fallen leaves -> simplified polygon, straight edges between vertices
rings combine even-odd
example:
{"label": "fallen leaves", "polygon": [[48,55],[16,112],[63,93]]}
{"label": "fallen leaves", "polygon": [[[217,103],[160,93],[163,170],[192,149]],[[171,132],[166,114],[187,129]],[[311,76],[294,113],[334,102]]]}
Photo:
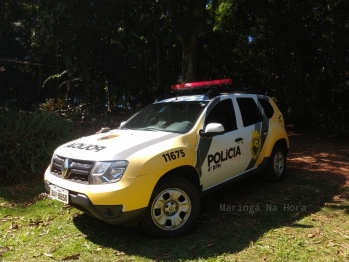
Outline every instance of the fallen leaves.
{"label": "fallen leaves", "polygon": [[2,247],[0,250],[0,257],[6,252],[13,250],[13,247],[11,246],[7,246],[9,247]]}
{"label": "fallen leaves", "polygon": [[17,204],[13,202],[9,203],[1,202],[0,205],[1,208],[12,208],[17,206]]}
{"label": "fallen leaves", "polygon": [[125,255],[125,252],[120,251],[116,251],[114,254],[114,255],[119,256],[121,256]]}
{"label": "fallen leaves", "polygon": [[[31,199],[20,200],[8,202],[1,202],[0,205],[1,208],[9,208],[9,209],[18,207],[19,206],[28,207],[37,202],[44,199],[48,198],[48,194],[46,192],[42,192],[44,193],[41,193]],[[28,192],[28,189],[23,186],[25,185],[19,185],[21,186],[17,186],[10,190],[8,188],[9,193],[13,195],[17,195],[23,193]]]}
{"label": "fallen leaves", "polygon": [[[50,216],[45,219],[40,218],[36,217],[27,219],[24,217],[20,217],[8,215],[5,215],[4,217],[0,219],[1,222],[10,222],[9,226],[6,228],[4,234],[0,237],[3,239],[11,238],[12,237],[16,237],[14,233],[18,231],[21,229],[26,227],[30,229],[29,230],[26,234],[26,235],[31,234],[37,234],[32,230],[36,229],[40,229],[49,225],[51,221],[55,218],[55,216],[51,217]],[[39,236],[43,236],[49,234],[49,229],[47,229],[37,235]]]}
{"label": "fallen leaves", "polygon": [[342,236],[343,238],[348,239],[349,239],[349,236],[344,234],[344,233],[334,230],[333,232],[338,234]]}
{"label": "fallen leaves", "polygon": [[328,217],[319,215],[311,214],[311,220],[314,221],[324,221],[328,220]]}
{"label": "fallen leaves", "polygon": [[53,258],[54,257],[53,254],[47,253],[42,254],[48,257]]}
{"label": "fallen leaves", "polygon": [[43,233],[39,234],[39,236],[43,236],[48,234],[50,230],[48,229]]}
{"label": "fallen leaves", "polygon": [[[60,261],[75,260],[80,258],[80,253],[78,253],[76,254],[70,255],[60,259]],[[42,254],[33,255],[32,258],[37,258],[41,256],[43,256],[53,259],[58,259],[51,253],[40,253]]]}
{"label": "fallen leaves", "polygon": [[28,225],[34,227],[32,226],[36,226],[40,228],[43,227],[48,226],[52,220],[53,220],[57,217],[56,216],[50,217],[49,215],[46,219],[38,218],[33,218],[29,219],[28,224]]}
{"label": "fallen leaves", "polygon": [[81,254],[73,254],[75,255],[71,255],[66,257],[62,259],[63,261],[75,259],[79,259],[80,255]]}
{"label": "fallen leaves", "polygon": [[13,222],[12,222],[9,228],[9,231],[14,231],[18,229],[19,229],[19,225]]}

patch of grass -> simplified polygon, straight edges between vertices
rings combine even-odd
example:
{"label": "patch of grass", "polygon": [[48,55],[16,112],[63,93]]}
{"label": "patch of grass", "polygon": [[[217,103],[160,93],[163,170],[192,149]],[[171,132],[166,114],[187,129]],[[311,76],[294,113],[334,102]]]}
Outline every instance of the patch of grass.
{"label": "patch of grass", "polygon": [[152,239],[139,228],[112,226],[82,213],[75,209],[52,200],[47,197],[42,183],[0,188],[0,260],[7,261],[70,261],[74,260],[87,261],[347,261],[349,257],[349,220],[348,209],[349,205],[347,188],[342,187],[343,183],[330,183],[321,176],[311,175],[304,176],[291,166],[288,171],[288,176],[281,183],[271,184],[253,179],[246,180],[203,198],[201,217],[192,232],[184,236],[171,239]]}

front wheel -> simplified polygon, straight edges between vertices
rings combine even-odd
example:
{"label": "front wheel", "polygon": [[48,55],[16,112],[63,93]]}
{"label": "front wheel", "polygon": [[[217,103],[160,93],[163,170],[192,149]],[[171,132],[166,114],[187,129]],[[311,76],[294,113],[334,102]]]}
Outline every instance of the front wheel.
{"label": "front wheel", "polygon": [[193,227],[200,212],[200,197],[197,190],[194,185],[184,178],[178,176],[165,178],[155,187],[148,207],[145,218],[141,221],[141,225],[148,234],[155,237],[172,237],[184,234]]}
{"label": "front wheel", "polygon": [[282,180],[285,176],[286,162],[286,154],[284,148],[278,145],[275,145],[272,152],[270,159],[270,162],[267,171],[266,177],[268,181],[273,182],[278,182]]}

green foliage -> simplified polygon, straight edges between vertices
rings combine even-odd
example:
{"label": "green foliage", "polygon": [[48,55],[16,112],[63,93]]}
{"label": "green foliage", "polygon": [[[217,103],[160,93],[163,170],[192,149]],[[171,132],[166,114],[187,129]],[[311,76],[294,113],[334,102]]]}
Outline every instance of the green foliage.
{"label": "green foliage", "polygon": [[203,80],[232,77],[237,87],[247,87],[276,97],[283,112],[289,121],[309,127],[325,126],[334,130],[349,129],[343,124],[349,113],[349,58],[349,29],[347,15],[349,8],[349,2],[345,0],[273,1],[268,0],[252,1],[235,0],[191,1],[131,1],[63,0],[53,1],[35,0],[30,2],[22,0],[14,1],[5,0],[0,3],[0,78],[0,106],[12,101],[22,109],[28,110],[49,98],[57,99],[64,96],[67,102],[78,101],[93,115],[99,115],[107,103],[112,112],[122,104],[126,104],[132,108],[143,107],[159,95],[169,91],[169,86],[177,81],[180,75],[185,81],[187,75],[191,75],[190,68],[197,72],[196,79]]}
{"label": "green foliage", "polygon": [[80,105],[74,106],[70,104],[66,102],[68,101],[61,99],[57,99],[56,103],[53,99],[47,99],[45,103],[40,103],[39,107],[41,111],[48,111],[54,113],[59,117],[68,121],[73,122],[84,121],[88,121],[92,120],[89,115],[89,111],[87,105],[83,103],[78,104]]}
{"label": "green foliage", "polygon": [[41,103],[39,106],[40,110],[45,111],[56,112],[56,110],[64,106],[65,104],[64,100],[60,99],[57,99],[57,102],[54,101],[54,99],[47,99],[45,103]]}
{"label": "green foliage", "polygon": [[53,99],[47,99],[46,102],[39,105],[39,109],[44,112],[50,112],[56,114],[60,118],[66,120],[70,122],[74,125],[74,129],[80,136],[89,135],[94,133],[99,130],[103,127],[115,128],[119,126],[121,122],[127,120],[134,112],[129,110],[125,110],[121,112],[114,113],[113,115],[107,113],[102,109],[100,110],[101,112],[97,114],[91,114],[87,104],[81,103],[75,106],[62,99],[57,99],[57,102]]}
{"label": "green foliage", "polygon": [[42,179],[45,170],[49,164],[54,149],[63,143],[73,139],[74,135],[72,123],[60,118],[55,114],[50,112],[29,112],[9,110],[0,108],[0,133],[2,134],[0,138],[0,184],[6,184],[21,183],[29,181]]}
{"label": "green foliage", "polygon": [[64,71],[60,74],[57,74],[50,76],[43,82],[42,87],[44,87],[47,81],[52,80],[57,78],[61,78],[64,74],[66,74],[67,71],[66,70]]}

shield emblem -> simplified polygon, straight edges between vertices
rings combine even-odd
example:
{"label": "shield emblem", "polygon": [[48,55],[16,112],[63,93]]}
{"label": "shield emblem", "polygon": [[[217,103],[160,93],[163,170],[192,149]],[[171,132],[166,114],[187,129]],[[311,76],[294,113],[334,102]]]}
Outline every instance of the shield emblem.
{"label": "shield emblem", "polygon": [[251,147],[251,151],[253,159],[256,160],[258,157],[260,153],[261,149],[261,138],[257,130],[254,130],[252,133]]}

